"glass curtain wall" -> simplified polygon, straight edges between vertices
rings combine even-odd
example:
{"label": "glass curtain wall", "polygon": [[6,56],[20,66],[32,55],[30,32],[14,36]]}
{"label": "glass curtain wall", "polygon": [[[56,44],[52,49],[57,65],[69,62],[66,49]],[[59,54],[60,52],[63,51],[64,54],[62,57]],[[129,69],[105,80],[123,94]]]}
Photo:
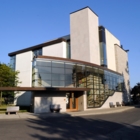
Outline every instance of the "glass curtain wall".
{"label": "glass curtain wall", "polygon": [[71,48],[70,41],[67,41],[66,52],[67,58],[70,59],[71,57],[70,46]]}
{"label": "glass curtain wall", "polygon": [[10,65],[13,70],[15,70],[16,62],[16,56],[11,56],[10,59]]}
{"label": "glass curtain wall", "polygon": [[107,67],[107,61],[106,48],[106,42],[105,29],[103,26],[100,26],[99,29],[99,37],[100,51],[100,60],[101,66],[106,67]]}
{"label": "glass curtain wall", "polygon": [[33,52],[33,59],[40,55],[42,55],[42,47],[41,49],[35,50]]}
{"label": "glass curtain wall", "polygon": [[34,87],[69,87],[74,88],[72,87],[81,88],[90,88],[90,90],[87,94],[87,104],[88,108],[99,107],[104,103],[106,99],[116,91],[121,92],[123,88],[123,82],[124,84],[123,76],[120,75],[103,69],[86,65],[78,64],[79,63],[65,62],[61,61],[49,60],[41,61],[36,59],[36,61],[33,61],[33,70],[32,83]]}

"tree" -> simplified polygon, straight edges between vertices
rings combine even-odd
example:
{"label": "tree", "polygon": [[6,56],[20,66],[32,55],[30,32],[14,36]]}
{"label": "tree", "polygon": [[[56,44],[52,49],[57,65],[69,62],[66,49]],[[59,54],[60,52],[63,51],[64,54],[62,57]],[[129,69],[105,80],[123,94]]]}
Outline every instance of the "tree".
{"label": "tree", "polygon": [[131,91],[132,99],[134,103],[140,103],[140,83],[137,83],[132,89]]}
{"label": "tree", "polygon": [[[9,66],[11,65],[8,65],[0,63],[0,87],[15,87],[19,84],[17,83],[22,83],[18,80],[20,79],[18,77],[19,71],[15,71]],[[14,92],[2,92],[1,90],[0,101],[0,105],[2,100],[2,95],[5,94],[11,94]]]}

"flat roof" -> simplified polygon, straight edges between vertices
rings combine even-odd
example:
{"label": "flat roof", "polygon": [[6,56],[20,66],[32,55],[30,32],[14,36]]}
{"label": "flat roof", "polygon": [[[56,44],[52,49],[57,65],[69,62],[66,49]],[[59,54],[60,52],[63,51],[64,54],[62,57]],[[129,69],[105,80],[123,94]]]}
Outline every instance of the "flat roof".
{"label": "flat roof", "polygon": [[57,87],[49,87],[51,88],[47,87],[0,87],[0,91],[88,91],[91,89],[89,88],[71,88]]}
{"label": "flat roof", "polygon": [[40,44],[33,46],[20,50],[13,52],[12,52],[7,55],[12,56],[13,56],[17,54],[23,53],[29,51],[38,50],[36,49],[41,49],[42,47],[51,45],[59,43],[64,41],[64,42],[68,41],[64,38],[59,38],[54,40],[53,40]]}
{"label": "flat roof", "polygon": [[78,12],[87,8],[91,10],[97,17],[98,15],[88,6],[85,7],[80,9],[70,13],[71,14]]}

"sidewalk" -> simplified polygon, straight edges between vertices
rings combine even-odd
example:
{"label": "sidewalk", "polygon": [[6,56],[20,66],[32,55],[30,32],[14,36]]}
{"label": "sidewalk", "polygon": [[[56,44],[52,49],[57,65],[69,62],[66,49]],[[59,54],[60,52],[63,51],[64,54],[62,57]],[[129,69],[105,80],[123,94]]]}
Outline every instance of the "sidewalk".
{"label": "sidewalk", "polygon": [[136,108],[133,106],[123,106],[121,107],[114,108],[98,109],[100,108],[96,109],[89,110],[83,111],[73,112],[57,113],[43,113],[39,114],[29,113],[28,112],[24,113],[17,113],[16,115],[14,114],[7,115],[5,114],[0,114],[0,120],[3,119],[30,119],[28,118],[36,119],[50,117],[62,117],[79,116],[94,115],[108,114],[112,113],[116,113],[126,111],[130,109]]}

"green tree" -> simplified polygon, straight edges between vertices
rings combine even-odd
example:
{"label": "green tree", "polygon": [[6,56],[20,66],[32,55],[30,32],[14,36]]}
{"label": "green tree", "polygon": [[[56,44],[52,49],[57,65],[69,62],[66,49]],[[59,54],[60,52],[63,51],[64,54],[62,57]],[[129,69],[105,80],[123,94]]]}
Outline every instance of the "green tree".
{"label": "green tree", "polygon": [[[9,66],[11,65],[8,65],[0,63],[0,87],[15,87],[19,84],[17,83],[22,83],[20,82],[18,77],[19,71],[15,71]],[[3,94],[13,94],[13,92],[2,92],[1,90],[0,97],[0,105],[1,103]]]}
{"label": "green tree", "polygon": [[140,83],[137,83],[132,89],[131,91],[132,99],[134,103],[140,103]]}

